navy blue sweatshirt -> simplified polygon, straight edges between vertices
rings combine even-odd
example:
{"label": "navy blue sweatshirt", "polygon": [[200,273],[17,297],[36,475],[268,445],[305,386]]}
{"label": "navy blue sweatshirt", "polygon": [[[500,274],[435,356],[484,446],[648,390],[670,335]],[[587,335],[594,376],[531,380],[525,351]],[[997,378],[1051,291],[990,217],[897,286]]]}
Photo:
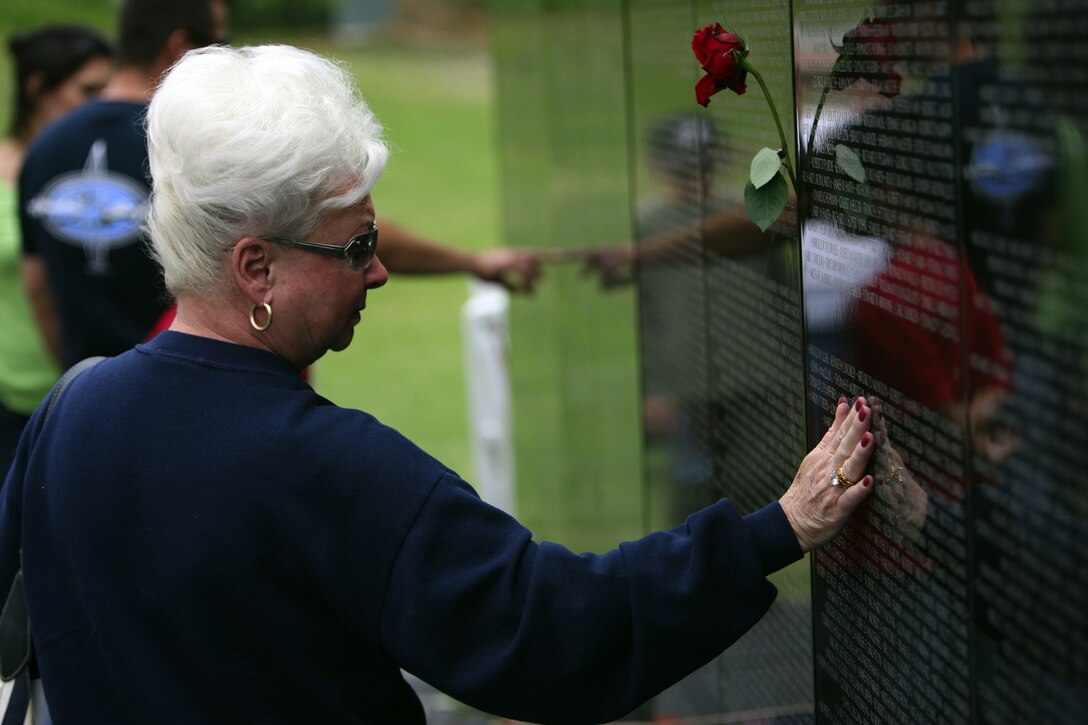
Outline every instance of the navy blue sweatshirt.
{"label": "navy blue sweatshirt", "polygon": [[44,425],[40,409],[30,423],[0,497],[0,591],[6,591],[22,556],[28,603],[45,692],[56,723],[408,723],[424,721],[421,705],[400,674],[405,669],[461,701],[501,716],[539,722],[594,722],[617,718],[720,653],[764,615],[776,592],[765,576],[802,556],[796,539],[778,503],[743,518],[724,500],[671,531],[656,533],[602,555],[577,555],[557,544],[537,543],[519,522],[483,502],[460,477],[367,413],[338,407],[316,394],[283,359],[253,348],[168,332],[85,373],[72,384]]}

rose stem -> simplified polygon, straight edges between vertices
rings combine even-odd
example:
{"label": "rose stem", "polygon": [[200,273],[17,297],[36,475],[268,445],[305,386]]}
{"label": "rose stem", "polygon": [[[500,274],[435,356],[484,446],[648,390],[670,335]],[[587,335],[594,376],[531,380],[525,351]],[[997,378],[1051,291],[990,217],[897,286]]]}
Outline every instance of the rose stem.
{"label": "rose stem", "polygon": [[739,58],[740,61],[745,69],[755,77],[763,92],[776,124],[780,140],[782,151],[784,155],[783,163],[795,191],[797,190],[797,185],[782,124],[775,105],[764,80],[759,72],[750,62],[747,58]]}
{"label": "rose stem", "polygon": [[810,134],[805,151],[807,157],[811,157],[814,153],[812,148],[815,140],[817,125],[821,115],[823,107],[830,90],[830,84],[825,82],[819,102],[818,102],[810,130]]}

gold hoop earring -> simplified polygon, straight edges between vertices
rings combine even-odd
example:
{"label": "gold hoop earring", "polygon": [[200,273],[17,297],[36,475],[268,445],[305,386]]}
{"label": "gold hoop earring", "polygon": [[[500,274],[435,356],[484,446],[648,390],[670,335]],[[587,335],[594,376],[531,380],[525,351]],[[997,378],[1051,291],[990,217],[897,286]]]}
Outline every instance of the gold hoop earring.
{"label": "gold hoop earring", "polygon": [[249,316],[249,321],[254,330],[261,331],[265,331],[270,327],[272,320],[272,306],[268,303],[262,303],[262,305],[267,314],[267,321],[262,325],[258,324],[255,318],[255,313],[258,306],[255,304],[251,305]]}

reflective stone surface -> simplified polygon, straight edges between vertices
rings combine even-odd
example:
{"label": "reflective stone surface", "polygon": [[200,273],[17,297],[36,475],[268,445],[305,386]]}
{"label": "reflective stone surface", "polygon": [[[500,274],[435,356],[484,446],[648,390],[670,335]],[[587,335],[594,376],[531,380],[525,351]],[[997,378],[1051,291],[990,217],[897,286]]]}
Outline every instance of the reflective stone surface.
{"label": "reflective stone surface", "polygon": [[[1088,0],[975,0],[865,3],[846,0],[536,2],[493,3],[508,242],[563,249],[539,299],[516,307],[513,333],[518,422],[533,421],[518,450],[520,483],[548,507],[539,533],[606,549],[627,534],[668,525],[724,495],[749,512],[781,495],[804,453],[825,430],[839,395],[865,395],[878,402],[874,495],[840,539],[775,577],[781,595],[766,620],[722,656],[638,713],[701,722],[748,720],[847,722],[1078,722],[1088,710],[1088,72]],[[764,233],[749,221],[742,194],[756,150],[783,146],[759,85],[750,76],[744,96],[723,90],[701,109],[692,89],[702,74],[689,48],[694,29],[725,19],[745,36],[781,117],[798,182],[784,214]]]}
{"label": "reflective stone surface", "polygon": [[624,96],[622,19],[616,3],[570,2],[553,11],[550,3],[518,0],[493,5],[492,28],[495,50],[504,231],[506,244],[544,248],[570,256],[549,266],[547,280],[531,299],[515,299],[510,313],[519,512],[538,538],[561,541],[573,549],[603,551],[637,535],[643,530],[639,448],[637,327],[633,287],[625,286],[605,294],[582,270],[582,253],[587,247],[631,239]]}

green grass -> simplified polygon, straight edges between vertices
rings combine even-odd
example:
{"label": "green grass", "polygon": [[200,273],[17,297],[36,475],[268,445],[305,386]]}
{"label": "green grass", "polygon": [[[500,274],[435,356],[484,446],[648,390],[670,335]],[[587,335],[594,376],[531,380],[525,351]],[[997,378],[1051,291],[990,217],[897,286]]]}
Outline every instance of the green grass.
{"label": "green grass", "polygon": [[14,31],[21,31],[47,23],[83,23],[94,27],[107,34],[112,33],[116,11],[116,3],[112,0],[13,0],[4,0],[2,17],[0,15],[0,30],[5,37]]}

